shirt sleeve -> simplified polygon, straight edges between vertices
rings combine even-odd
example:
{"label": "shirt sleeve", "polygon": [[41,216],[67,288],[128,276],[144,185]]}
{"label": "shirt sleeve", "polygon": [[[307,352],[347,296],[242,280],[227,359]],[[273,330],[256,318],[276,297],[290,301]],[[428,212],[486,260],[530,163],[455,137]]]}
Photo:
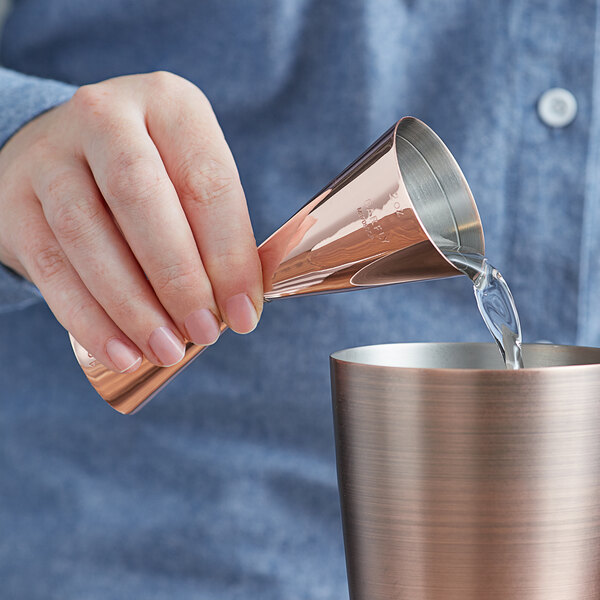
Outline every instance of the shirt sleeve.
{"label": "shirt sleeve", "polygon": [[[30,76],[6,69],[0,67],[0,150],[9,138],[28,122],[49,109],[68,100],[78,88],[61,82]],[[34,285],[0,263],[0,314],[25,307],[40,300],[42,296]]]}

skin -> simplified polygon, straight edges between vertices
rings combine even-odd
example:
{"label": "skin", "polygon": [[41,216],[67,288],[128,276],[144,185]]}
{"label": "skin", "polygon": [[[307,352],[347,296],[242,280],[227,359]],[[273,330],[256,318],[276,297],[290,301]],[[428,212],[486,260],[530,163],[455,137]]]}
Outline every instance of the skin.
{"label": "skin", "polygon": [[[205,308],[239,334],[251,332],[261,314],[263,293],[261,265],[236,165],[207,97],[189,81],[164,71],[116,78],[79,88],[71,100],[39,116],[17,132],[0,151],[0,261],[37,285],[58,321],[97,359],[113,371],[124,372],[123,356],[145,356],[156,365],[165,365],[150,343],[154,330],[167,327],[181,343],[194,337],[186,328],[187,316]],[[248,295],[251,314],[244,308],[243,295]],[[118,365],[111,356],[121,356]]]}

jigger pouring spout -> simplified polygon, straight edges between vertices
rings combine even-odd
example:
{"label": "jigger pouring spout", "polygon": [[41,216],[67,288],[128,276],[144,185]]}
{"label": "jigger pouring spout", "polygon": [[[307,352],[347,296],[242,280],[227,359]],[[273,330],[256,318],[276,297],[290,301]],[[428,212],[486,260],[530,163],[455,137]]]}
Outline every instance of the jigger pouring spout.
{"label": "jigger pouring spout", "polygon": [[[479,215],[467,182],[453,156],[437,135],[424,123],[413,117],[403,117],[327,186],[259,246],[266,300],[301,295],[339,292],[397,283],[455,276],[462,274],[445,255],[457,248],[468,248],[470,252],[484,254],[484,237]],[[118,374],[108,369],[92,356],[71,336],[72,345],[78,361],[90,383],[113,408],[125,414],[133,413],[152,398],[175,376],[203,351],[204,347],[187,342],[184,359],[172,367],[158,367],[144,358],[140,367],[134,373]]]}

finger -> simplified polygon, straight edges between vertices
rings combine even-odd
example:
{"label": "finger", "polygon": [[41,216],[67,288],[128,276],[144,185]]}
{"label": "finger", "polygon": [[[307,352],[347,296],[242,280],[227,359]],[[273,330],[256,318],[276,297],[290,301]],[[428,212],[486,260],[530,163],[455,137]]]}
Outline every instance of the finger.
{"label": "finger", "polygon": [[18,222],[26,223],[26,230],[19,232],[20,245],[17,250],[19,259],[29,278],[38,288],[57,319],[94,357],[111,370],[122,373],[136,371],[143,359],[141,353],[134,343],[119,329],[89,292],[71,265],[46,222],[39,204],[32,193],[21,198],[18,209],[22,214]]}
{"label": "finger", "polygon": [[135,343],[153,363],[163,366],[172,365],[182,359],[184,352],[183,342],[174,334],[177,328],[165,311],[107,210],[89,170],[85,164],[76,160],[59,162],[48,159],[32,176],[34,191],[40,199],[45,216],[58,242],[86,287],[120,329]]}
{"label": "finger", "polygon": [[169,110],[165,110],[161,94],[156,94],[147,109],[148,130],[160,153],[168,173],[173,182],[199,248],[203,263],[210,279],[218,306],[228,325],[237,333],[247,333],[255,328],[262,309],[263,296],[261,268],[244,194],[233,158],[209,103],[198,89],[188,83],[178,90],[176,101],[168,104]]}
{"label": "finger", "polygon": [[149,281],[157,297],[183,335],[198,344],[206,345],[215,342],[219,334],[220,315],[192,233],[175,191],[164,168],[159,154],[147,133],[142,116],[134,112],[124,115],[120,133],[116,134],[115,129],[84,138],[84,153],[97,184],[124,237]]}

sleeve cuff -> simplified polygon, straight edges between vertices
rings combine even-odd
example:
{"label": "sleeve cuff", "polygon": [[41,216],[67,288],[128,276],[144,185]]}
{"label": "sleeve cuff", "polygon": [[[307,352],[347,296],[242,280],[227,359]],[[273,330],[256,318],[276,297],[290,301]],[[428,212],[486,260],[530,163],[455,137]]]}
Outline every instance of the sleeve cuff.
{"label": "sleeve cuff", "polygon": [[26,75],[5,69],[0,69],[0,149],[9,138],[28,122],[37,116],[59,104],[64,102],[71,98],[77,87],[60,82]]}

